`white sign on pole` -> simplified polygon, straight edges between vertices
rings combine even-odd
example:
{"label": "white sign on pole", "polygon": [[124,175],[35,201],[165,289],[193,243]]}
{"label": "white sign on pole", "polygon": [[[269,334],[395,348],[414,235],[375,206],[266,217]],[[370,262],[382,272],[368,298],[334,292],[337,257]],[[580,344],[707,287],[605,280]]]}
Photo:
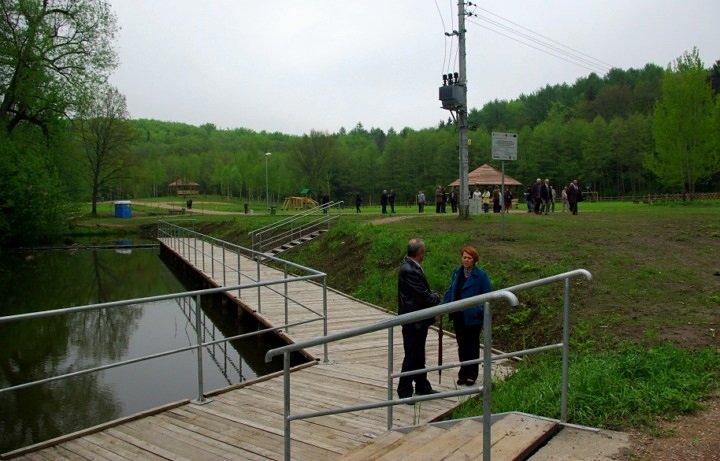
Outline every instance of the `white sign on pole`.
{"label": "white sign on pole", "polygon": [[517,134],[515,133],[492,132],[492,160],[517,160]]}

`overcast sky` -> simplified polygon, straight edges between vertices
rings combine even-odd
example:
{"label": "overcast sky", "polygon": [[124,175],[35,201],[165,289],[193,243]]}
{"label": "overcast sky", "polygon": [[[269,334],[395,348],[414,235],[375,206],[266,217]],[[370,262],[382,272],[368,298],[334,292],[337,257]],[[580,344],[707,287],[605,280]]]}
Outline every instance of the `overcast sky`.
{"label": "overcast sky", "polygon": [[[130,116],[194,124],[214,123],[218,128],[245,128],[302,135],[313,130],[333,132],[362,123],[365,128],[429,128],[450,117],[441,107],[437,96],[443,73],[458,71],[457,40],[444,34],[457,28],[457,0],[110,0],[121,28],[117,43],[120,65],[110,81],[126,96]],[[548,84],[572,83],[594,71],[602,77],[610,67],[639,68],[650,62],[663,67],[697,45],[706,68],[720,59],[720,0],[478,0],[466,8],[477,15],[467,18],[467,53],[468,105],[478,109],[493,99],[511,99],[534,92]]]}

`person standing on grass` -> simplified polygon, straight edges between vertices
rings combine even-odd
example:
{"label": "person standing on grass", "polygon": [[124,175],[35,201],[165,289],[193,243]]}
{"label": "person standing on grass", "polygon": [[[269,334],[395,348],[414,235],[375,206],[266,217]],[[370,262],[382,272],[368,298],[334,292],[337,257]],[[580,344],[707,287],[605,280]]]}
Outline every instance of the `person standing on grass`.
{"label": "person standing on grass", "polygon": [[535,183],[532,187],[533,209],[535,214],[541,214],[542,204],[542,180],[539,178],[537,178]]}
{"label": "person standing on grass", "polygon": [[424,212],[424,207],[426,202],[426,198],[424,193],[421,189],[417,194],[416,198],[417,200],[418,210],[419,214]]}
{"label": "person standing on grass", "polygon": [[506,186],[506,189],[504,193],[503,200],[503,209],[505,213],[510,213],[508,212],[512,209],[512,205],[513,195],[510,186]]}
{"label": "person standing on grass", "polygon": [[356,213],[360,213],[361,211],[362,198],[360,194],[356,194],[355,201],[356,209]]}
{"label": "person standing on grass", "polygon": [[321,204],[323,211],[324,214],[327,214],[330,200],[329,195],[326,193],[321,195]]}
{"label": "person standing on grass", "polygon": [[381,210],[382,214],[386,214],[387,213],[387,209],[388,199],[387,190],[383,189],[381,196],[380,204],[381,202]]}
{"label": "person standing on grass", "polygon": [[[461,251],[461,264],[454,270],[450,286],[443,299],[443,304],[472,297],[492,291],[492,286],[487,273],[475,266],[479,259],[479,252],[473,246],[465,246]],[[483,324],[484,306],[480,304],[450,314],[450,318],[453,322],[458,348],[459,362],[479,359],[480,349],[480,334]],[[470,386],[475,384],[479,373],[479,363],[468,365],[462,365],[459,370],[457,384]]]}
{"label": "person standing on grass", "polygon": [[483,211],[484,213],[488,213],[490,208],[491,198],[491,194],[488,188],[486,188],[482,194],[482,205]]}
{"label": "person standing on grass", "polygon": [[577,203],[581,200],[581,192],[579,188],[577,179],[575,179],[569,184],[567,193],[569,209],[573,215],[577,215],[578,211]]}
{"label": "person standing on grass", "polygon": [[388,195],[388,203],[389,201],[390,209],[392,214],[395,214],[395,210],[394,205],[395,207],[395,194],[393,189],[391,189]]}
{"label": "person standing on grass", "polygon": [[540,213],[547,215],[549,211],[550,204],[549,202],[550,198],[549,183],[549,179],[545,179],[545,181],[541,183],[541,197],[542,203]]}
{"label": "person standing on grass", "polygon": [[502,201],[501,195],[502,193],[499,186],[495,186],[492,196],[493,208],[493,212],[496,213],[500,213],[502,210]]}
{"label": "person standing on grass", "polygon": [[[398,278],[398,314],[401,315],[432,307],[440,303],[440,296],[430,288],[421,265],[426,252],[425,243],[420,239],[411,239],[408,243],[406,256],[400,268]],[[416,370],[425,368],[425,354],[426,340],[429,327],[435,322],[434,317],[403,325],[402,330],[404,355],[401,372]],[[400,377],[398,382],[397,393],[400,398],[411,398],[414,392],[419,395],[436,394],[427,378],[427,373],[413,375]]]}
{"label": "person standing on grass", "polygon": [[444,191],[442,190],[440,185],[438,185],[435,190],[435,195],[436,213],[441,213],[441,209],[443,204],[444,196]]}

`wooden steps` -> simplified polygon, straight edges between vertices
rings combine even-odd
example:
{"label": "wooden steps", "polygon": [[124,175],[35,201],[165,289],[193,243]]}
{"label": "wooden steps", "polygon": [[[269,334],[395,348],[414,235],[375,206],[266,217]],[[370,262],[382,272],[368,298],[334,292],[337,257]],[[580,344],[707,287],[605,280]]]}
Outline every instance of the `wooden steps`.
{"label": "wooden steps", "polygon": [[[411,459],[415,461],[460,460],[479,460],[483,458],[483,423],[477,419],[466,419],[452,424],[430,425],[422,426],[404,434],[399,431],[390,431],[371,442],[350,452],[339,460],[346,461],[355,461],[371,459],[378,461],[387,461]],[[491,426],[492,459],[496,461],[525,460],[557,433],[560,427],[558,423],[525,415],[511,413],[499,417]]]}
{"label": "wooden steps", "polygon": [[291,241],[272,249],[265,253],[266,255],[271,256],[276,256],[297,246],[307,242],[311,241],[326,232],[327,232],[327,229],[322,229],[313,232],[309,234],[295,240]]}

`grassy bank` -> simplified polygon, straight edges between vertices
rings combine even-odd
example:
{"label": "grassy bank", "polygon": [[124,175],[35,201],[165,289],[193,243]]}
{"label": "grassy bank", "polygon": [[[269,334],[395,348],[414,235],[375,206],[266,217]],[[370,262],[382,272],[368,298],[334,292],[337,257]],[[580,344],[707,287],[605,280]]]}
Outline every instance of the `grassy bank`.
{"label": "grassy bank", "polygon": [[[517,212],[501,219],[498,215],[480,215],[463,222],[452,216],[408,216],[405,220],[384,224],[386,217],[364,225],[349,222],[334,228],[327,237],[297,250],[292,259],[328,272],[332,286],[389,309],[396,309],[396,273],[409,237],[424,237],[429,250],[423,267],[433,289],[443,293],[449,284],[451,269],[458,264],[458,250],[465,244],[475,245],[481,253],[480,266],[487,270],[496,289],[583,267],[593,273],[593,280],[572,282],[572,349],[569,414],[572,423],[617,429],[652,428],[656,419],[695,411],[716,388],[720,373],[720,262],[720,207],[711,203],[676,206],[651,206],[630,203],[608,204],[582,204],[579,216],[558,213],[546,217]],[[503,350],[514,350],[557,342],[561,339],[562,284],[521,292],[519,307],[494,306],[494,345]],[[515,410],[559,418],[560,358],[552,353],[526,359],[513,377],[499,384],[493,394],[493,412]],[[455,412],[454,418],[482,414],[481,400],[473,399]]]}
{"label": "grassy bank", "polygon": [[[330,286],[393,311],[396,307],[396,276],[408,238],[422,237],[429,249],[424,266],[431,287],[442,294],[449,284],[451,271],[459,262],[459,249],[468,243],[480,249],[480,266],[487,270],[496,289],[579,268],[592,272],[593,281],[573,280],[571,288],[572,312],[572,343],[570,416],[573,423],[612,428],[651,427],[655,418],[693,411],[716,388],[720,370],[720,218],[720,207],[716,202],[653,206],[630,203],[581,203],[579,216],[558,212],[545,217],[518,211],[505,216],[487,214],[460,221],[454,214],[417,213],[413,207],[398,207],[396,216],[383,215],[368,207],[359,216],[350,209],[324,237],[286,253],[284,257],[328,273]],[[519,306],[494,305],[494,346],[507,351],[557,342],[561,337],[562,284],[521,292]],[[556,354],[527,358],[512,377],[496,386],[493,411],[519,410],[554,417],[559,415],[559,360]],[[216,237],[248,246],[247,232],[278,218],[264,214],[242,215],[192,216],[194,228]],[[167,210],[151,206],[137,206],[131,220],[114,219],[111,213],[98,219],[83,219],[83,227],[146,226],[168,218]],[[456,417],[482,413],[476,401],[472,401],[456,412]]]}
{"label": "grassy bank", "polygon": [[[718,389],[717,378],[720,371],[720,354],[711,348],[686,349],[667,343],[637,345],[624,341],[611,350],[574,350],[570,358],[568,420],[573,423],[593,427],[601,427],[616,430],[643,429],[652,431],[658,419],[691,413],[703,407],[701,402]],[[560,376],[561,362],[558,354],[547,353],[527,358],[519,365],[516,373],[493,386],[492,413],[518,411],[560,419]],[[474,398],[465,402],[453,412],[453,419],[483,414],[482,399]]]}
{"label": "grassy bank", "polygon": [[[579,216],[559,212],[549,216],[516,213],[503,217],[491,214],[460,220],[451,215],[406,215],[404,220],[389,222],[392,218],[375,219],[363,225],[349,221],[334,227],[326,237],[287,254],[289,258],[329,273],[330,285],[373,303],[392,309],[396,308],[396,272],[404,253],[407,240],[412,237],[424,237],[428,250],[423,268],[433,289],[443,293],[449,285],[451,271],[459,262],[459,251],[464,244],[475,245],[480,251],[479,265],[488,272],[496,289],[578,268],[588,269],[594,276],[591,282],[577,280],[572,287],[574,336],[584,341],[601,342],[610,337],[641,341],[648,336],[673,341],[685,347],[718,345],[718,310],[720,302],[720,207],[713,204],[681,207],[652,207],[636,204],[582,204]],[[562,304],[562,285],[534,289],[521,294],[518,307],[501,306],[495,309],[497,330],[494,334],[503,349],[534,345],[559,336],[558,311]]]}

